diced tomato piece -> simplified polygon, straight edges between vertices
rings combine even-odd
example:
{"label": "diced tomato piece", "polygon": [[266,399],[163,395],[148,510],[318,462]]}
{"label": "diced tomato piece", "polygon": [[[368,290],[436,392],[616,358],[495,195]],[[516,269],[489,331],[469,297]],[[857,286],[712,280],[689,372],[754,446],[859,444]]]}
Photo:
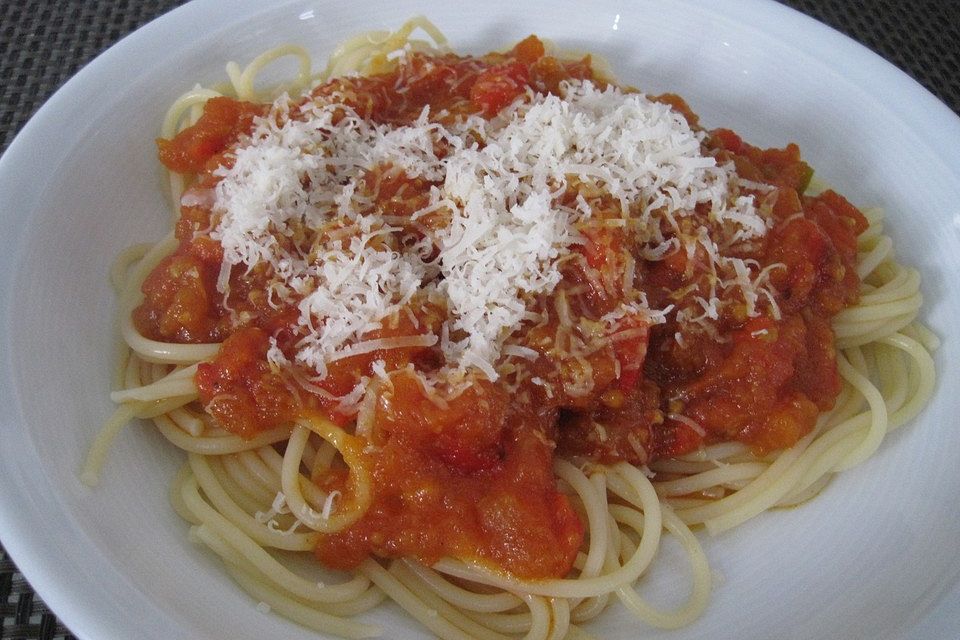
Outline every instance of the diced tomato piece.
{"label": "diced tomato piece", "polygon": [[704,437],[688,425],[673,419],[666,419],[664,424],[658,426],[653,432],[652,457],[656,459],[674,458],[695,451],[704,444]]}
{"label": "diced tomato piece", "polygon": [[143,334],[152,339],[187,343],[212,341],[217,320],[215,294],[216,269],[193,254],[175,253],[163,259],[145,280],[141,288],[144,295],[144,302],[134,311],[133,318],[136,326]]}
{"label": "diced tomato piece", "polygon": [[743,143],[743,142],[740,136],[731,130],[720,128],[722,129],[717,129],[712,132],[713,138],[720,143],[723,148],[733,153],[740,153]]}
{"label": "diced tomato piece", "polygon": [[204,111],[197,123],[183,130],[170,140],[157,139],[160,160],[169,170],[180,173],[198,173],[206,168],[207,161],[222,151],[242,133],[248,132],[252,126],[253,118],[263,112],[263,107],[252,103],[238,101],[227,97],[217,97],[209,99],[204,107]]}
{"label": "diced tomato piece", "polygon": [[249,438],[264,430],[275,427],[296,417],[299,408],[292,394],[279,374],[272,372],[265,356],[269,347],[269,336],[262,330],[255,328],[245,328],[236,332],[224,341],[218,354],[212,361],[199,364],[196,377],[200,398],[206,409],[223,428],[244,438]]}
{"label": "diced tomato piece", "polygon": [[529,75],[528,67],[520,62],[514,62],[489,68],[479,75],[471,88],[470,99],[480,107],[485,116],[493,116],[523,93],[528,85]]}
{"label": "diced tomato piece", "polygon": [[530,35],[515,46],[513,52],[516,59],[520,62],[526,65],[531,65],[545,55],[545,48],[543,43],[536,35]]}

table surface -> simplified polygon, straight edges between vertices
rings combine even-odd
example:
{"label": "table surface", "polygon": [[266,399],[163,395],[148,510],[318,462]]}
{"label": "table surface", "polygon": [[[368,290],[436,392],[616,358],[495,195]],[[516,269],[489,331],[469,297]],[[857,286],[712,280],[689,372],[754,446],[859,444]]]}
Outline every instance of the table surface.
{"label": "table surface", "polygon": [[[3,0],[0,4],[0,154],[4,151],[25,122],[61,84],[105,49],[131,31],[183,3],[178,0]],[[817,19],[855,39],[907,72],[960,115],[960,3],[956,0],[781,0],[782,2]],[[63,640],[74,638],[37,596],[0,545],[0,640]]]}

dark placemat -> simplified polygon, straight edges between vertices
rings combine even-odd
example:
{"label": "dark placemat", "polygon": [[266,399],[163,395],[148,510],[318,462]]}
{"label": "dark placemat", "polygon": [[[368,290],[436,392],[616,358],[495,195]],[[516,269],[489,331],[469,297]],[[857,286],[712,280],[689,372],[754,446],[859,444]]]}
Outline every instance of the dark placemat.
{"label": "dark placemat", "polygon": [[[178,0],[66,0],[60,1],[0,0],[0,152],[4,151],[16,133],[52,93],[86,63],[129,32],[182,3]],[[960,114],[960,3],[955,0],[781,0],[789,5],[855,38],[911,75],[955,111]],[[0,640],[65,640],[73,638],[41,601],[0,546]]]}
{"label": "dark placemat", "polygon": [[[180,4],[183,0],[65,0],[57,3],[47,0],[1,0],[0,6],[0,154],[16,133],[43,102],[64,82],[99,53],[131,31]],[[911,75],[955,111],[960,114],[960,3],[956,0],[780,0],[785,4],[808,14],[866,45]]]}

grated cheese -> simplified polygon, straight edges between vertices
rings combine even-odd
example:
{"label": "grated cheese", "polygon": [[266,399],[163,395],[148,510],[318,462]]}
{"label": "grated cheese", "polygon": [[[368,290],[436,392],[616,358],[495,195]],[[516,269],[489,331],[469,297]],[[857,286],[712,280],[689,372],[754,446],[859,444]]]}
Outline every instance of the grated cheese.
{"label": "grated cheese", "polygon": [[[592,217],[591,201],[578,194],[575,208],[558,203],[572,180],[597,186],[619,205],[621,218],[603,222],[612,227],[626,226],[638,235],[640,255],[655,261],[683,249],[692,260],[701,248],[708,257],[712,290],[694,298],[700,308],[678,311],[678,317],[695,324],[718,318],[718,288],[738,287],[752,315],[762,295],[773,301],[745,262],[724,256],[726,248],[765,235],[768,223],[757,211],[753,195],[739,195],[740,187],[760,189],[701,151],[704,134],[691,128],[681,114],[638,93],[577,81],[563,85],[560,96],[528,93],[491,120],[469,115],[449,125],[434,121],[428,107],[408,126],[367,122],[333,96],[297,103],[282,95],[215,174],[221,179],[214,189],[214,229],[209,233],[225,250],[217,289],[226,294],[233,269],[264,270],[269,278],[269,304],[297,304],[299,336],[293,359],[324,377],[330,362],[379,349],[438,345],[446,360],[445,372],[462,376],[473,369],[495,381],[503,356],[535,357],[532,350],[506,343],[519,326],[530,321],[533,303],[556,288],[563,277],[557,265],[584,241],[577,226]],[[412,243],[403,221],[379,215],[362,185],[367,172],[377,168],[428,181],[429,203],[410,217],[414,221],[439,214],[446,222]],[[419,299],[437,300],[448,313],[437,334],[373,340],[368,337]],[[651,310],[642,296],[601,319],[609,325],[627,313],[646,313],[652,322],[662,322],[671,309]],[[684,233],[680,221],[706,205],[710,210],[703,227]],[[267,359],[276,366],[290,363],[273,341]],[[202,202],[209,194],[185,195],[185,203]],[[633,285],[632,269],[624,284]]]}

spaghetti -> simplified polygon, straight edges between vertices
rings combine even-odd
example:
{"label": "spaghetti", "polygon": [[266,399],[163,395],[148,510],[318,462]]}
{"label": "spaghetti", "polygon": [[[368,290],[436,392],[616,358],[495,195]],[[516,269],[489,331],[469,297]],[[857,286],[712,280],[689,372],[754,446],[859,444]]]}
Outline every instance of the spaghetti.
{"label": "spaghetti", "polygon": [[[617,599],[647,625],[672,629],[694,621],[707,607],[712,578],[692,526],[723,532],[769,509],[799,504],[820,492],[835,473],[859,464],[879,447],[886,433],[915,417],[933,391],[935,337],[915,320],[921,304],[919,273],[894,261],[879,211],[860,212],[832,190],[814,194],[797,148],[757,150],[728,130],[705,131],[681,98],[649,97],[619,87],[589,59],[559,59],[532,36],[505,53],[463,58],[447,52],[443,37],[429,22],[416,18],[394,33],[368,33],[342,44],[318,76],[305,50],[291,45],[270,50],[242,69],[231,62],[224,87],[192,89],[175,101],[163,123],[159,144],[176,208],[175,230],[156,245],[139,245],[120,255],[110,276],[119,294],[123,359],[111,398],[119,405],[94,442],[81,479],[95,485],[112,439],[133,418],[148,419],[188,457],[170,493],[175,510],[191,525],[190,536],[220,556],[232,577],[258,602],[303,625],[343,637],[373,637],[382,631],[356,617],[390,598],[442,639],[585,638],[584,625]],[[656,555],[664,530],[678,539],[693,570],[689,598],[672,612],[651,607],[635,589]],[[319,582],[288,562],[289,551],[315,555],[327,567],[352,571],[335,583]],[[255,79],[280,57],[294,57],[299,69],[289,84],[258,93]],[[433,42],[410,37],[420,27]]]}

